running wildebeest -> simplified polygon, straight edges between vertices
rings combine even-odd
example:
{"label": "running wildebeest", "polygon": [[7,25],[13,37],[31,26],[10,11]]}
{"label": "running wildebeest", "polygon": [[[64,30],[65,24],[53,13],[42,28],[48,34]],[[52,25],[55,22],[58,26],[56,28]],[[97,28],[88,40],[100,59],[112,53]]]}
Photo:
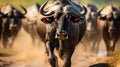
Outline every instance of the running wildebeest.
{"label": "running wildebeest", "polygon": [[118,41],[120,33],[119,28],[120,30],[120,12],[117,8],[112,5],[109,5],[105,7],[100,10],[99,9],[98,16],[97,22],[98,20],[97,24],[98,22],[98,27],[100,34],[101,34],[106,46],[107,54],[108,56],[113,55],[113,52],[115,49],[116,42]]}
{"label": "running wildebeest", "polygon": [[[1,36],[2,43],[4,47],[5,48],[12,47],[14,41],[21,27],[21,19],[24,18],[24,14],[10,4],[8,4],[6,5],[1,8],[2,18],[3,22],[2,20],[2,38]],[[26,11],[25,12],[26,14]],[[10,39],[12,40],[9,40]]]}
{"label": "running wildebeest", "polygon": [[76,45],[80,42],[85,32],[86,28],[85,17],[86,12],[87,14],[87,10],[84,5],[79,5],[75,3],[70,0],[52,0],[48,1],[44,4],[41,6],[40,10],[40,14],[37,24],[37,28],[39,36],[44,43],[45,43],[46,51],[46,52],[48,56],[49,63],[50,63],[52,67],[57,67],[58,65],[57,66],[58,62],[57,64],[57,58],[54,53],[54,49],[57,48],[59,55],[59,56],[63,61],[64,59],[63,67],[71,67],[71,58],[75,49]]}
{"label": "running wildebeest", "polygon": [[96,52],[97,53],[98,52],[99,44],[101,40],[101,38],[99,36],[97,26],[97,15],[98,17],[97,13],[98,9],[96,5],[92,4],[87,4],[86,6],[87,10],[86,19],[86,31],[84,37],[83,36],[82,42],[83,46],[85,46],[84,50],[85,49],[87,51],[91,51],[92,49],[92,52]]}
{"label": "running wildebeest", "polygon": [[33,43],[35,43],[38,36],[36,26],[37,22],[36,24],[37,20],[37,19],[39,12],[40,5],[36,3],[36,4],[33,5],[27,8],[26,9],[27,13],[25,14],[25,18],[22,24],[25,31],[29,34],[30,34],[31,38],[32,38]]}

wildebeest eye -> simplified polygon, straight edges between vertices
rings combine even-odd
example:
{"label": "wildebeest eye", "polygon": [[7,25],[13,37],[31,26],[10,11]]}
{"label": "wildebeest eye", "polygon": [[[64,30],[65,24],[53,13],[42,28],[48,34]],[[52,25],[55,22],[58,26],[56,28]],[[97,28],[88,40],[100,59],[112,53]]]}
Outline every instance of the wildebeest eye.
{"label": "wildebeest eye", "polygon": [[4,18],[7,18],[8,16],[6,14],[1,16]]}
{"label": "wildebeest eye", "polygon": [[78,17],[71,17],[71,19],[74,23],[79,22],[83,22],[84,20],[84,18]]}
{"label": "wildebeest eye", "polygon": [[102,16],[100,17],[99,18],[99,19],[104,20],[108,19],[105,17],[107,16]]}
{"label": "wildebeest eye", "polygon": [[54,21],[54,17],[52,16],[50,17],[44,17],[40,20],[43,22],[47,24],[49,24],[53,22]]}
{"label": "wildebeest eye", "polygon": [[113,20],[111,19],[113,18],[108,18],[109,21]]}
{"label": "wildebeest eye", "polygon": [[13,18],[13,16],[11,15],[5,14],[4,13],[3,18]]}

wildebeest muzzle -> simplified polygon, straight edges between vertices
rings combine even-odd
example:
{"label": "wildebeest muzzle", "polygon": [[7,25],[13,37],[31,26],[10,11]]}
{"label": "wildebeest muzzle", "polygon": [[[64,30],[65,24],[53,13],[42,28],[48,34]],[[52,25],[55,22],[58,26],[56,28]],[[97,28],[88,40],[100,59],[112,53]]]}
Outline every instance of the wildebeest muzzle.
{"label": "wildebeest muzzle", "polygon": [[69,39],[68,38],[68,33],[66,31],[62,30],[61,31],[57,31],[56,34],[55,38],[61,40]]}
{"label": "wildebeest muzzle", "polygon": [[17,25],[15,24],[11,24],[10,23],[9,30],[13,30],[17,28]]}
{"label": "wildebeest muzzle", "polygon": [[108,32],[114,32],[115,28],[114,26],[114,22],[112,20],[112,23],[111,21],[108,29]]}

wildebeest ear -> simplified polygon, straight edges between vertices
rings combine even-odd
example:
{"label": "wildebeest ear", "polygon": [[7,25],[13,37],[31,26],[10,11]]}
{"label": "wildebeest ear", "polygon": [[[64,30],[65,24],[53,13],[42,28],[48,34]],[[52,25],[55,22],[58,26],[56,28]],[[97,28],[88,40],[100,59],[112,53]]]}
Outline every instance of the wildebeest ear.
{"label": "wildebeest ear", "polygon": [[120,10],[118,13],[118,17],[120,18]]}
{"label": "wildebeest ear", "polygon": [[106,19],[106,15],[102,14],[101,15],[101,11],[106,7],[101,8],[103,9],[98,10],[97,14],[98,12],[97,16],[98,14],[99,19],[105,20]]}
{"label": "wildebeest ear", "polygon": [[26,18],[24,14],[21,12],[15,9],[13,10],[14,16],[21,18]]}
{"label": "wildebeest ear", "polygon": [[119,19],[120,19],[120,10],[116,11],[114,11],[113,14],[114,18]]}
{"label": "wildebeest ear", "polygon": [[100,14],[99,19],[104,20],[108,19],[107,18],[106,15],[101,15]]}
{"label": "wildebeest ear", "polygon": [[44,17],[40,20],[43,22],[47,24],[49,24],[53,22],[54,21],[54,17],[52,16],[50,17]]}
{"label": "wildebeest ear", "polygon": [[4,18],[7,18],[8,17],[7,14],[2,14],[3,19]]}
{"label": "wildebeest ear", "polygon": [[3,15],[1,11],[0,12],[0,17],[4,16]]}

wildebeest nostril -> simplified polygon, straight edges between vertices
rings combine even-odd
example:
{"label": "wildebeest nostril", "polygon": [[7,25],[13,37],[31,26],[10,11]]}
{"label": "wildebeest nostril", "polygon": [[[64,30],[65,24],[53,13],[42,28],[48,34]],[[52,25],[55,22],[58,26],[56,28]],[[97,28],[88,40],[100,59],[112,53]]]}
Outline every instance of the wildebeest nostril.
{"label": "wildebeest nostril", "polygon": [[62,30],[57,34],[64,35],[68,34],[67,33],[66,31]]}
{"label": "wildebeest nostril", "polygon": [[68,35],[66,31],[62,30],[58,32],[57,31],[55,38],[60,39],[64,40],[62,39],[68,39]]}
{"label": "wildebeest nostril", "polygon": [[62,36],[66,37],[68,35],[66,31],[62,30],[58,32],[57,31],[57,36],[59,36],[64,37]]}

